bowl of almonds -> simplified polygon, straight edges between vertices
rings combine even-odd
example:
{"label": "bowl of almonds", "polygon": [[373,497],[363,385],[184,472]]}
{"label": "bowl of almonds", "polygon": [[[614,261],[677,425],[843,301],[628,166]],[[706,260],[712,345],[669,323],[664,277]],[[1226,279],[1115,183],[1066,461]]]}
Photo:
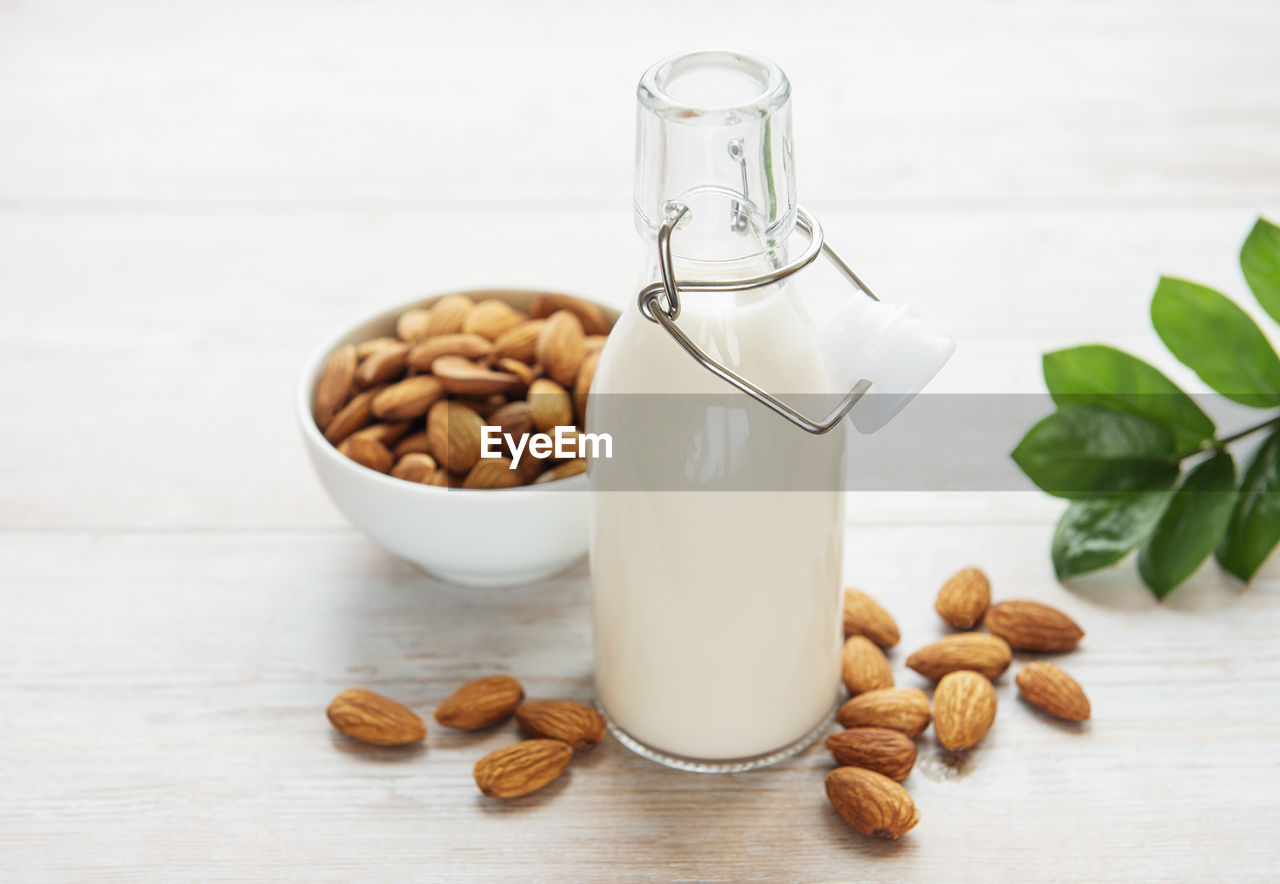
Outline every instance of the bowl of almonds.
{"label": "bowl of almonds", "polygon": [[[470,585],[507,585],[540,579],[567,568],[584,554],[587,542],[586,463],[573,443],[581,431],[594,367],[618,313],[591,301],[559,293],[507,289],[454,292],[400,306],[347,327],[327,340],[303,368],[295,406],[308,454],[329,496],[346,516],[380,545],[443,580]],[[552,438],[559,442],[549,453],[533,443]]]}

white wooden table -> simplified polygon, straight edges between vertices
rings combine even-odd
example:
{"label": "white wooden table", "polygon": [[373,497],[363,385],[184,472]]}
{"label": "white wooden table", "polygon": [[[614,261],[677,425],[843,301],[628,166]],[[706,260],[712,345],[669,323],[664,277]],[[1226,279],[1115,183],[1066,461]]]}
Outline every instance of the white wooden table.
{"label": "white wooden table", "polygon": [[1251,880],[1278,874],[1280,566],[1273,563],[1247,591],[1209,567],[1161,606],[1144,593],[1130,564],[1065,590],[1054,582],[1046,547],[1060,505],[1035,493],[858,495],[849,507],[847,578],[883,598],[905,632],[893,660],[902,685],[922,683],[901,661],[941,632],[930,599],[948,573],[973,562],[989,570],[998,596],[1039,598],[1066,609],[1089,631],[1083,648],[1063,662],[1090,691],[1095,720],[1084,728],[1050,723],[1018,701],[1006,675],[995,730],[961,762],[945,757],[927,734],[908,786],[921,808],[920,827],[892,845],[849,832],[825,802],[820,748],[776,769],[720,778],[667,772],[608,741],[543,793],[503,804],[481,798],[470,780],[473,760],[514,738],[511,726],[474,737],[432,727],[425,750],[393,753],[363,749],[329,732],[322,710],[340,688],[369,685],[427,713],[462,680],[500,670],[518,675],[532,696],[591,697],[586,568],[538,585],[482,593],[434,583],[380,551],[347,525],[312,480],[291,422],[290,395],[300,361],[323,332],[379,303],[456,286],[545,284],[626,303],[638,254],[629,214],[634,80],[655,57],[704,44],[739,46],[775,57],[794,81],[801,196],[873,285],[952,329],[962,346],[935,391],[1039,391],[1038,354],[1056,346],[1102,339],[1156,360],[1189,389],[1204,388],[1162,352],[1145,311],[1158,272],[1187,276],[1244,296],[1235,250],[1258,212],[1280,213],[1280,8],[1275,3],[642,3],[158,2],[0,4],[0,428],[0,877],[10,881],[91,879],[902,880]]}

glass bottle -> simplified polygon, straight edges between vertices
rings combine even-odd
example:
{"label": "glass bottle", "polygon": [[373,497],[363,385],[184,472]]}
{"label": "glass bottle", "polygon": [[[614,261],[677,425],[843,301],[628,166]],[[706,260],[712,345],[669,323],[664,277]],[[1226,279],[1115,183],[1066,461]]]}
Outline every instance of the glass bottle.
{"label": "glass bottle", "polygon": [[[826,433],[805,432],[753,396],[736,391],[686,352],[662,323],[629,305],[610,336],[595,373],[587,410],[587,431],[612,435],[613,457],[592,461],[591,570],[598,702],[616,736],[635,751],[671,766],[703,771],[736,771],[772,763],[800,751],[826,730],[840,696],[845,420]],[[871,368],[909,394],[923,386],[950,353],[948,338],[917,360],[910,345],[922,330],[874,300],[853,301],[821,321],[791,275],[738,291],[695,289],[698,281],[742,281],[786,268],[797,216],[789,83],[776,64],[747,54],[715,51],[686,54],[658,63],[638,84],[635,221],[645,247],[641,286],[661,278],[661,245],[669,244],[679,297],[678,328],[712,360],[801,410],[823,414]],[[892,399],[888,413],[864,417],[878,427],[909,395]]]}
{"label": "glass bottle", "polygon": [[[830,722],[840,679],[840,593],[842,536],[841,437],[809,437],[748,400],[724,404],[725,385],[691,360],[663,331],[633,308],[624,313],[596,370],[588,412],[590,432],[612,432],[615,457],[591,465],[596,483],[591,550],[598,699],[618,736],[636,751],[669,764],[697,769],[744,769],[798,752]],[[784,263],[795,212],[788,81],[775,64],[728,52],[700,52],[664,61],[646,72],[638,89],[635,221],[647,248],[643,282],[658,279],[655,235],[669,212],[687,210],[672,245],[678,279],[749,277]],[[826,388],[808,328],[786,282],[764,289],[735,293],[701,293],[684,297],[680,327],[704,349],[768,388],[796,393]],[[775,469],[763,459],[817,457],[832,473],[826,491],[720,489],[756,469]]]}

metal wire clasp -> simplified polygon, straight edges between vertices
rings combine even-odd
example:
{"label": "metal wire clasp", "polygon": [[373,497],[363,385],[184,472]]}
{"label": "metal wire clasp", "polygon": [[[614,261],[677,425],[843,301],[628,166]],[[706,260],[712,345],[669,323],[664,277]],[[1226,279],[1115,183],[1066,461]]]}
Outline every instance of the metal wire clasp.
{"label": "metal wire clasp", "polygon": [[[825,434],[836,426],[871,387],[872,382],[865,378],[858,381],[827,416],[818,422],[809,418],[714,359],[689,338],[676,324],[680,311],[680,290],[730,292],[750,290],[774,284],[808,266],[820,255],[825,255],[860,292],[873,300],[880,300],[824,240],[822,228],[816,219],[803,209],[796,206],[796,226],[810,239],[807,248],[796,260],[762,275],[731,281],[696,280],[676,284],[670,236],[688,208],[671,213],[659,229],[657,237],[661,280],[642,287],[637,299],[640,312],[648,319],[663,326],[682,348],[707,370],[752,397],[805,431],[817,435]],[[660,302],[663,295],[667,298],[665,306]]]}

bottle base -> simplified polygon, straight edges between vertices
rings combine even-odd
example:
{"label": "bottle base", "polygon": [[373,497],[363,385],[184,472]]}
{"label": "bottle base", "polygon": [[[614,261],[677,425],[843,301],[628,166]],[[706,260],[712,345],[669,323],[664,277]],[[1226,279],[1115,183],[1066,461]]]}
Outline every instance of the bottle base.
{"label": "bottle base", "polygon": [[795,756],[810,746],[827,732],[835,718],[839,705],[839,699],[816,726],[797,740],[780,748],[755,756],[726,759],[707,759],[677,755],[653,747],[629,734],[615,722],[598,698],[594,704],[606,721],[609,731],[619,742],[638,755],[674,769],[699,773],[736,773],[773,765]]}

